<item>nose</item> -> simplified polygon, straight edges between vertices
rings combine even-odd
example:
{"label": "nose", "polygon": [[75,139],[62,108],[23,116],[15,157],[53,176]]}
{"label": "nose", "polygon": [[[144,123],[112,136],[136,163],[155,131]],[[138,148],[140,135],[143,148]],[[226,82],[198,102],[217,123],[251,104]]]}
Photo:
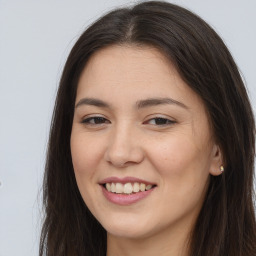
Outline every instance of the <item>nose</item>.
{"label": "nose", "polygon": [[144,153],[141,142],[140,138],[141,136],[133,129],[126,126],[125,128],[124,126],[111,131],[111,134],[109,135],[108,144],[104,156],[106,161],[116,167],[121,168],[129,166],[129,165],[138,164],[142,162],[144,158]]}

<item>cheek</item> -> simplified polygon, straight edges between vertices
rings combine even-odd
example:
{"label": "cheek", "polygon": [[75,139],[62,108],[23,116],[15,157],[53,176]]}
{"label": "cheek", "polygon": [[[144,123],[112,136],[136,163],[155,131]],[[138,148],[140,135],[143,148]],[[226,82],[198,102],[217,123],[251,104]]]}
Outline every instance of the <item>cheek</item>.
{"label": "cheek", "polygon": [[159,166],[159,171],[163,170],[162,171],[166,173],[170,172],[171,169],[175,173],[179,173],[185,166],[189,164],[193,164],[197,157],[197,153],[194,146],[189,141],[176,136],[170,139],[164,139],[160,141],[158,140],[151,148],[150,153],[156,165]]}
{"label": "cheek", "polygon": [[202,148],[199,150],[197,145],[194,143],[193,138],[187,138],[183,136],[175,136],[175,137],[156,142],[150,149],[150,157],[155,168],[163,178],[163,182],[170,186],[170,182],[174,190],[176,189],[180,190],[181,189],[187,190],[188,189],[192,189],[199,184],[202,184],[202,188],[209,175],[209,172],[208,174],[210,162],[209,153],[207,147]]}
{"label": "cheek", "polygon": [[97,139],[93,138],[87,134],[82,133],[78,132],[73,132],[75,133],[71,133],[71,138],[70,142],[72,159],[74,171],[75,176],[78,188],[83,199],[87,206],[91,209],[95,209],[94,202],[94,195],[97,193],[95,184],[97,179],[97,171],[100,161],[102,157],[102,151],[99,150],[101,144],[103,148],[103,146]]}
{"label": "cheek", "polygon": [[77,175],[89,175],[94,172],[97,164],[102,157],[102,151],[98,150],[100,149],[99,145],[99,141],[96,141],[89,136],[85,136],[82,134],[77,134],[73,133],[75,134],[71,134],[71,142],[70,140],[71,147],[71,151],[72,159],[74,170]]}
{"label": "cheek", "polygon": [[172,214],[172,216],[182,216],[190,212],[199,210],[204,199],[204,196],[207,189],[209,175],[208,170],[209,158],[207,158],[207,152],[202,150],[199,151],[197,146],[193,142],[193,140],[179,137],[175,137],[175,138],[157,143],[151,150],[151,158],[155,168],[159,174],[161,178],[160,186],[162,195],[166,195],[161,198],[166,202],[160,207],[163,207],[162,211],[166,213],[166,217],[168,220],[168,214]]}

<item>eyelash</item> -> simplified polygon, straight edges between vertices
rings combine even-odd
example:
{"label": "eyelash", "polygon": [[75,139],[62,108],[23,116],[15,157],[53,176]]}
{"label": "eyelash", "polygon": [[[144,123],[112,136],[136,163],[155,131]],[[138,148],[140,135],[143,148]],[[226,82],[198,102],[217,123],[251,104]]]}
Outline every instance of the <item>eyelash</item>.
{"label": "eyelash", "polygon": [[[93,116],[95,117],[90,117],[83,120],[82,121],[83,124],[93,125],[97,125],[102,124],[107,121],[108,121],[109,124],[111,122],[106,119],[106,118],[98,116]],[[100,120],[105,122],[97,123],[97,121],[101,121]],[[94,120],[94,123],[90,123],[91,120]]]}
{"label": "eyelash", "polygon": [[[82,120],[81,124],[82,123],[86,125],[90,125],[92,126],[101,125],[107,123],[112,123],[109,120],[103,117],[99,116],[92,116],[94,117],[90,117],[83,120]],[[151,124],[151,125],[160,126],[167,126],[172,125],[176,123],[176,121],[161,117],[154,117],[156,118],[152,118],[142,123],[145,124],[149,124],[150,121],[154,120],[155,122],[155,124]],[[94,121],[92,124],[91,121]],[[160,121],[160,125],[159,123]]]}
{"label": "eyelash", "polygon": [[[146,121],[146,123],[148,123],[153,120],[155,121],[155,124],[152,124],[158,126],[163,126],[172,125],[176,123],[175,121],[165,118],[161,117],[154,117],[156,118],[152,118]],[[160,124],[157,124],[157,122],[160,122]]]}

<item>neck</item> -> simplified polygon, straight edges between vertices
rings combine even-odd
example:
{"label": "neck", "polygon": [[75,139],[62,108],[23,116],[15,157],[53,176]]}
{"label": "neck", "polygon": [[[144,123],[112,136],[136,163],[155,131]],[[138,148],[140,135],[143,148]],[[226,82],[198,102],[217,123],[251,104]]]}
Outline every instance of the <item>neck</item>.
{"label": "neck", "polygon": [[189,233],[189,229],[185,231],[184,229],[179,229],[172,232],[170,230],[162,231],[158,234],[154,234],[154,235],[137,239],[133,238],[129,238],[119,237],[109,234],[108,233],[107,240],[107,256],[144,256],[142,255],[153,256],[157,255],[162,256],[188,256]]}

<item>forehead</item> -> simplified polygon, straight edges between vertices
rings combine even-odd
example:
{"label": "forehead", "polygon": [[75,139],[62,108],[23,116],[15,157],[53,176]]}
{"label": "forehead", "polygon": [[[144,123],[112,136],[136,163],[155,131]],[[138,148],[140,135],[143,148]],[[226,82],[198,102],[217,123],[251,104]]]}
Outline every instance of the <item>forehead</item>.
{"label": "forehead", "polygon": [[[163,104],[149,111],[158,113],[167,112],[174,116],[178,117],[182,116],[184,123],[191,123],[194,131],[203,129],[207,131],[211,130],[209,119],[205,106],[202,100],[182,79],[174,66],[161,52],[156,49],[147,47],[140,48],[132,46],[111,46],[95,53],[89,60],[80,77],[77,90],[76,105],[83,100],[97,100],[110,107],[109,109],[113,112],[115,116],[129,117],[137,115],[138,107],[138,102],[149,102],[146,100],[167,98],[187,106],[179,109],[177,104],[167,105],[169,104]],[[96,112],[100,109],[94,109]]]}
{"label": "forehead", "polygon": [[161,52],[154,48],[146,46],[142,47],[126,45],[120,46],[115,45],[100,50],[91,56],[80,77],[78,85],[77,97],[101,97],[105,100],[112,100],[120,98],[126,99],[130,96],[130,100],[140,100],[140,97],[146,98],[151,97],[173,97],[181,101],[202,104],[200,99],[181,78],[173,64]]}
{"label": "forehead", "polygon": [[[127,79],[127,82],[140,79],[144,80],[146,79],[150,80],[160,72],[164,79],[163,73],[169,73],[170,69],[172,65],[170,61],[161,54],[157,49],[150,47],[141,47],[130,45],[125,45],[121,46],[117,45],[113,45],[102,49],[93,54],[89,60],[81,76],[81,78],[85,77],[89,78],[92,73],[100,76],[93,76],[93,80],[100,80],[106,78],[110,79],[113,75],[113,82],[118,83],[119,80],[123,80]],[[175,69],[173,67],[172,74]]]}

